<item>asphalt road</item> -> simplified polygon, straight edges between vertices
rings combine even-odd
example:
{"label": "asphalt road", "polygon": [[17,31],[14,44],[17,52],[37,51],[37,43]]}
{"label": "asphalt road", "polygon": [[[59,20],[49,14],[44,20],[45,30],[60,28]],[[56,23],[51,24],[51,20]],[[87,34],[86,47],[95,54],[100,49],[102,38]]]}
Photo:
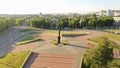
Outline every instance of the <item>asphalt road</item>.
{"label": "asphalt road", "polygon": [[17,26],[10,28],[7,30],[1,33],[0,34],[0,56],[1,56],[10,51],[11,51],[12,47],[13,49],[14,47],[15,42],[19,41],[21,38],[20,37],[25,33],[23,33],[18,30],[24,29],[24,27],[20,26]]}

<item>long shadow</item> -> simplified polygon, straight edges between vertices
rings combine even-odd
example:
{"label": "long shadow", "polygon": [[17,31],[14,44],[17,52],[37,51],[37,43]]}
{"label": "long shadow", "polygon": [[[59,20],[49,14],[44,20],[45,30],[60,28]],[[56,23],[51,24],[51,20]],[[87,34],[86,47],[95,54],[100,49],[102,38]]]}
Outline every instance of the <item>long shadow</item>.
{"label": "long shadow", "polygon": [[[39,40],[34,40],[29,42],[23,43],[25,44],[34,43],[32,42],[37,42],[46,41],[42,39],[37,39]],[[23,44],[22,43],[22,45],[23,45]]]}
{"label": "long shadow", "polygon": [[67,46],[71,46],[81,48],[89,49],[87,47],[81,46],[70,44],[68,45],[64,45]]}
{"label": "long shadow", "polygon": [[40,54],[33,52],[32,53],[24,65],[23,68],[31,68],[32,63],[33,63],[38,56]]}
{"label": "long shadow", "polygon": [[66,37],[72,37],[73,38],[82,36],[89,35],[87,34],[64,34],[61,36]]}

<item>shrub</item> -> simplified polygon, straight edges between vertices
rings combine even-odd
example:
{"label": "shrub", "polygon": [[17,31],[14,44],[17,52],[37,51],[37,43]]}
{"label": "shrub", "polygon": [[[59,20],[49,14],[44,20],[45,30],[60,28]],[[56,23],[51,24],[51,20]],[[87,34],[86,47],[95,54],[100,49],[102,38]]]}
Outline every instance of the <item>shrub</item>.
{"label": "shrub", "polygon": [[[66,40],[61,40],[61,44],[68,45],[70,43]],[[53,40],[51,43],[55,45],[58,45],[57,40]]]}
{"label": "shrub", "polygon": [[113,57],[113,47],[112,49],[111,44],[107,38],[102,37],[102,39],[101,37],[98,43],[100,44],[96,47],[98,48],[91,49],[84,54],[84,58],[83,63],[85,67],[86,68],[102,68],[107,65],[108,61],[111,61]]}

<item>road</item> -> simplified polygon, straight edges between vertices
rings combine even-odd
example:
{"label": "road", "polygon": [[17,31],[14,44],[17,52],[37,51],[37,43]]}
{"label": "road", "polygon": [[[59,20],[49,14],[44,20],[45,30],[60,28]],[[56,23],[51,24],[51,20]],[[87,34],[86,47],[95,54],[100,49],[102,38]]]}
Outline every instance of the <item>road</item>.
{"label": "road", "polygon": [[20,26],[17,26],[10,28],[7,30],[1,33],[0,34],[0,56],[1,56],[6,53],[10,51],[14,46],[15,42],[19,41],[21,38],[20,37],[25,33],[23,33],[18,30],[24,29],[24,27]]}

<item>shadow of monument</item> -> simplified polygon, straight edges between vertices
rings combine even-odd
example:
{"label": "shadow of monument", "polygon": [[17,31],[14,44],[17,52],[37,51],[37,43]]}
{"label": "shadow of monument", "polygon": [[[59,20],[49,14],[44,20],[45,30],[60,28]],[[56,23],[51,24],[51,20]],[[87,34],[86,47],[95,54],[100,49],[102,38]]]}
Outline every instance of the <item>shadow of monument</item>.
{"label": "shadow of monument", "polygon": [[82,36],[89,35],[87,34],[63,34],[62,37],[72,37],[73,38]]}

